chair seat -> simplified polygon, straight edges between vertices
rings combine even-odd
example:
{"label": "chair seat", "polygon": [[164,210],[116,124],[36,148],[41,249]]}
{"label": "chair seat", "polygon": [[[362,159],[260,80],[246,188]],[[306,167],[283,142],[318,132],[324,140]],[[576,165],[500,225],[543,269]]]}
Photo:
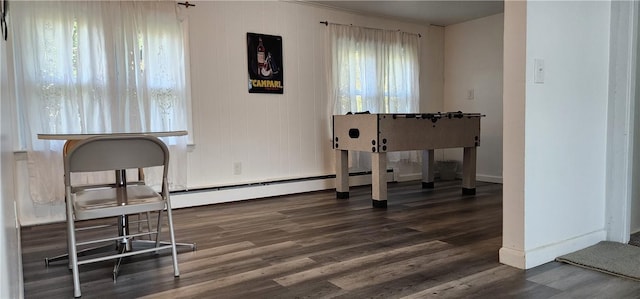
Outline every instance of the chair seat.
{"label": "chair seat", "polygon": [[161,195],[148,186],[142,185],[131,185],[125,187],[94,189],[83,190],[75,193],[74,206],[74,213],[77,220],[82,220],[100,218],[124,215],[164,209],[165,202]]}

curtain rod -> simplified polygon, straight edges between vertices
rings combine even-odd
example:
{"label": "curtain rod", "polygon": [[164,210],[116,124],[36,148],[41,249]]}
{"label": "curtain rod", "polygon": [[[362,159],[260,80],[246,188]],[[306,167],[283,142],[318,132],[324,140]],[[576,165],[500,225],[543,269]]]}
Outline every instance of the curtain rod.
{"label": "curtain rod", "polygon": [[[318,23],[326,25],[327,26],[330,24],[346,26],[354,26],[354,25],[353,24],[349,24],[331,23],[327,21],[321,21]],[[355,26],[356,27],[357,27],[368,29],[379,30],[383,30],[394,31],[392,30],[377,28],[360,26]],[[398,29],[397,31],[400,31],[404,33],[413,34],[417,35],[420,39],[421,38],[421,34],[419,33],[414,33],[404,32]]]}
{"label": "curtain rod", "polygon": [[182,5],[186,7],[187,8],[191,7],[195,7],[196,6],[195,4],[191,4],[187,1],[183,2],[179,2],[176,4],[181,5]]}

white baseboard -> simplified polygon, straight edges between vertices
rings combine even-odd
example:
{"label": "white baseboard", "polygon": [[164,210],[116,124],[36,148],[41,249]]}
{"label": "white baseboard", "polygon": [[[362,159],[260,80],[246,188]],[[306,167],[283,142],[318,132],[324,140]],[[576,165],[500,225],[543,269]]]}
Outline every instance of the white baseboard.
{"label": "white baseboard", "polygon": [[394,180],[400,182],[417,180],[422,180],[422,173],[407,173],[405,174],[398,174]]}
{"label": "white baseboard", "polygon": [[556,257],[570,253],[593,245],[606,239],[606,230],[599,230],[594,232],[593,232],[557,243],[536,248],[524,251],[503,247],[499,250],[499,258],[501,263],[522,269],[529,269],[543,264],[555,260]]}
{"label": "white baseboard", "polygon": [[503,183],[503,179],[501,176],[497,176],[487,175],[477,174],[476,176],[476,180],[479,181],[485,182],[502,184]]}
{"label": "white baseboard", "polygon": [[503,247],[499,251],[499,262],[507,265],[521,269],[525,269],[526,265],[526,257],[524,251]]}
{"label": "white baseboard", "polygon": [[[497,183],[502,184],[504,179],[500,176],[489,175],[483,174],[476,174],[476,181],[486,182],[493,183]],[[458,172],[457,174],[456,172],[456,178],[460,179],[464,176],[462,176],[462,172]]]}
{"label": "white baseboard", "polygon": [[172,195],[171,200],[173,208],[180,208],[238,201],[275,196],[298,193],[323,190],[335,187],[334,179],[321,179],[317,180],[285,183],[225,189],[215,189],[199,191],[191,191]]}
{"label": "white baseboard", "polygon": [[[172,208],[180,208],[246,200],[261,198],[308,192],[331,189],[335,189],[335,179],[332,178],[314,180],[298,181],[251,186],[225,189],[213,189],[198,191],[191,191],[172,195]],[[371,174],[350,176],[348,185],[352,186],[371,185]],[[387,182],[394,181],[393,173],[387,173]]]}
{"label": "white baseboard", "polygon": [[[335,188],[335,178],[329,178],[323,179],[287,182],[226,189],[211,189],[199,191],[191,191],[172,195],[172,202],[173,208],[180,208],[220,203],[246,200],[260,198],[323,190],[331,189]],[[422,174],[418,173],[396,174],[387,172],[387,182],[396,181],[401,181],[422,180]],[[371,174],[364,174],[349,177],[349,185],[354,186],[371,185]],[[502,183],[502,178],[493,176],[477,176],[477,180],[481,181],[497,183]]]}
{"label": "white baseboard", "polygon": [[[486,175],[480,174],[476,174],[476,180],[478,181],[485,182],[502,184],[503,180],[501,176]],[[412,173],[400,174],[398,173],[395,180],[399,182],[406,181],[418,180],[422,180],[422,173]],[[462,179],[462,172],[456,174],[456,178]]]}

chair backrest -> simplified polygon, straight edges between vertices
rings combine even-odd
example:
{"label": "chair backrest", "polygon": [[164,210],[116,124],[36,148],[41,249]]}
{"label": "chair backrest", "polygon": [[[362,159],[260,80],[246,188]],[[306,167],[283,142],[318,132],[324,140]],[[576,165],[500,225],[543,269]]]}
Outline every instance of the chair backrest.
{"label": "chair backrest", "polygon": [[[73,172],[87,172],[141,168],[157,166],[164,166],[163,177],[166,180],[169,157],[169,152],[167,147],[162,141],[155,137],[143,135],[130,136],[106,135],[94,137],[79,141],[64,155],[64,166],[65,174]],[[65,180],[65,184],[70,186],[69,175],[65,175]]]}

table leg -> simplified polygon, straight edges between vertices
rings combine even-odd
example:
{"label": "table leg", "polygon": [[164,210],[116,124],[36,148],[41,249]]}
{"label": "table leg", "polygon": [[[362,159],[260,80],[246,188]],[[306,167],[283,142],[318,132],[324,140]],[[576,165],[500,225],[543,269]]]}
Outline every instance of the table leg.
{"label": "table leg", "polygon": [[422,189],[434,189],[434,152],[433,148],[428,150],[422,150]]}
{"label": "table leg", "polygon": [[382,208],[387,208],[387,187],[386,170],[387,156],[386,152],[377,152],[371,154],[372,160],[372,203],[373,207]]}
{"label": "table leg", "polygon": [[336,150],[335,163],[336,161],[336,178],[335,182],[336,188],[336,198],[341,199],[349,199],[349,183],[348,160],[348,150]]}
{"label": "table leg", "polygon": [[[129,235],[129,223],[127,215],[122,215],[118,217],[118,230],[120,236],[125,236]],[[115,175],[116,185],[122,188],[126,188],[127,183],[126,174],[126,170],[122,169],[123,170],[115,170]],[[131,251],[131,245],[127,237],[123,237],[120,241],[119,250]]]}
{"label": "table leg", "polygon": [[463,155],[463,170],[462,177],[463,175],[462,188],[462,193],[465,195],[474,195],[476,192],[475,184],[476,182],[476,147],[465,147]]}

